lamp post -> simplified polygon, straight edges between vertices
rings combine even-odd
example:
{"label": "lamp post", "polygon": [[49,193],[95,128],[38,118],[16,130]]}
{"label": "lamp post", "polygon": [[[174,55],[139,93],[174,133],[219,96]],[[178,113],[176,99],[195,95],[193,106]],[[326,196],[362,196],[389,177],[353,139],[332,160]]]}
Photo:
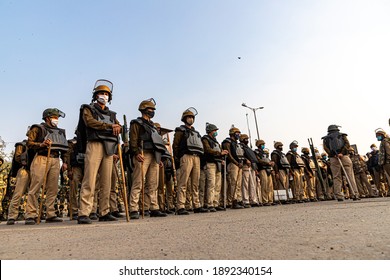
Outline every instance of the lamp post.
{"label": "lamp post", "polygon": [[259,109],[263,109],[265,107],[260,107],[254,108],[247,106],[246,103],[242,103],[242,106],[247,108],[253,111],[255,120],[257,135],[258,139],[256,140],[259,140],[260,139],[259,134],[257,119],[256,115],[256,111]]}

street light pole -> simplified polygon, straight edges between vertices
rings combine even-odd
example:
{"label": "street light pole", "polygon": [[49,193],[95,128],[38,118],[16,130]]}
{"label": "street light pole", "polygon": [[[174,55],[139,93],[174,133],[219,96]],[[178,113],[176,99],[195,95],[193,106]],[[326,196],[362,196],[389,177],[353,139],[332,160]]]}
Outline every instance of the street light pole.
{"label": "street light pole", "polygon": [[254,115],[256,128],[258,140],[260,139],[258,127],[256,112],[258,109],[262,109],[265,107],[261,107],[253,108],[248,106],[244,103],[242,103],[242,106],[247,108],[253,111]]}

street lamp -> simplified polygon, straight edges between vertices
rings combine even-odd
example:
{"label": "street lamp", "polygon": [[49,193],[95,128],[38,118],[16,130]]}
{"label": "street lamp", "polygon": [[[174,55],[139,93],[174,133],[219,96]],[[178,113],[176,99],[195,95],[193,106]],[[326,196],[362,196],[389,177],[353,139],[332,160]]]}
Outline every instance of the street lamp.
{"label": "street lamp", "polygon": [[265,107],[260,107],[254,108],[247,106],[246,103],[242,103],[242,106],[247,108],[253,111],[255,120],[256,127],[257,133],[257,138],[258,136],[257,140],[259,140],[260,139],[259,134],[258,126],[257,121],[256,112],[258,109],[262,109]]}

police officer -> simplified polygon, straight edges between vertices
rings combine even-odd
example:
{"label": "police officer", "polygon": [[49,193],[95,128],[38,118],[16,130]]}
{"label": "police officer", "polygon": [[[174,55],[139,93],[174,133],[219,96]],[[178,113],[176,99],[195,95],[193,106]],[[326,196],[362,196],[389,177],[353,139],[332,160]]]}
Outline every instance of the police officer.
{"label": "police officer", "polygon": [[78,126],[78,130],[82,134],[81,138],[84,143],[80,144],[86,147],[79,152],[85,153],[84,168],[84,175],[80,192],[80,205],[78,221],[79,224],[90,224],[91,220],[89,216],[92,210],[96,185],[96,179],[99,172],[100,179],[99,208],[100,216],[98,221],[115,221],[118,219],[110,214],[109,201],[110,197],[113,156],[116,151],[118,136],[121,131],[121,127],[116,117],[116,113],[112,111],[107,107],[107,103],[110,103],[112,99],[112,83],[106,80],[98,80],[95,84],[93,91],[91,104],[85,104],[81,106]]}
{"label": "police officer", "polygon": [[[378,162],[380,166],[381,166],[383,171],[383,175],[387,180],[387,184],[390,185],[390,138],[387,134],[383,129],[377,129],[376,132],[376,137],[379,142],[380,140],[379,154],[379,158]],[[388,192],[387,195],[390,195]]]}
{"label": "police officer", "polygon": [[222,150],[222,149],[216,138],[218,134],[218,127],[215,125],[210,123],[206,123],[206,132],[207,134],[202,137],[202,141],[204,149],[204,158],[206,162],[207,193],[207,200],[206,204],[210,212],[214,212],[218,210],[224,210],[219,205],[221,190],[222,178],[221,174],[222,168],[222,163],[223,157],[229,152],[226,150]]}
{"label": "police officer", "polygon": [[353,200],[360,200],[353,172],[352,163],[351,159],[348,155],[348,149],[350,148],[350,144],[346,134],[339,131],[339,126],[335,125],[328,125],[328,133],[326,136],[322,137],[323,141],[324,149],[327,153],[330,159],[330,166],[333,176],[334,189],[334,193],[338,201],[344,201],[344,195],[341,190],[342,190],[342,166],[343,166],[351,184],[350,189]]}
{"label": "police officer", "polygon": [[303,203],[304,198],[305,200],[304,171],[305,165],[302,159],[297,152],[298,145],[298,141],[294,141],[289,145],[290,149],[286,155],[291,167],[291,173],[293,177],[292,187],[293,191],[293,195],[296,202],[301,203]]}
{"label": "police officer", "polygon": [[[25,225],[34,225],[38,216],[43,213],[38,213],[38,196],[45,177],[46,175],[46,211],[47,215],[46,222],[62,222],[62,219],[58,218],[55,212],[54,204],[58,191],[58,181],[60,173],[60,156],[63,162],[62,169],[66,171],[67,165],[67,161],[65,156],[68,149],[68,145],[64,129],[58,128],[58,123],[59,117],[65,117],[64,113],[56,108],[51,108],[44,110],[42,117],[44,122],[40,124],[33,124],[27,134],[28,138],[27,145],[28,149],[36,152],[35,156],[31,164],[30,172],[31,178],[31,182],[27,200]],[[51,153],[48,155],[48,149],[51,145]],[[46,168],[48,172],[45,174]]]}
{"label": "police officer", "polygon": [[261,188],[260,181],[257,176],[258,172],[258,160],[254,151],[248,146],[249,142],[249,136],[245,134],[240,134],[240,144],[244,152],[245,162],[243,166],[242,177],[243,177],[242,184],[242,192],[243,204],[244,208],[256,207],[260,206],[261,202]]}
{"label": "police officer", "polygon": [[15,144],[15,151],[13,160],[12,167],[13,172],[17,172],[16,177],[16,183],[14,191],[9,207],[8,212],[8,216],[7,225],[13,225],[17,219],[19,214],[19,207],[21,198],[27,190],[30,183],[30,164],[28,164],[27,155],[27,140],[25,140]]}
{"label": "police officer", "polygon": [[191,107],[182,113],[181,121],[185,124],[176,128],[175,131],[173,143],[173,151],[178,171],[177,208],[177,215],[187,215],[190,213],[185,209],[187,185],[190,179],[191,188],[192,204],[195,206],[194,213],[203,213],[208,212],[208,209],[202,208],[199,199],[200,162],[200,157],[204,152],[200,134],[193,126],[197,112],[195,108]]}
{"label": "police officer", "polygon": [[349,155],[351,159],[352,162],[355,179],[360,197],[363,198],[367,197],[371,197],[373,196],[373,192],[370,184],[368,180],[367,174],[368,172],[367,167],[363,159],[360,155],[356,153],[353,147],[349,147]]}
{"label": "police officer", "polygon": [[292,196],[291,198],[288,191],[289,187],[289,171],[291,167],[289,162],[286,156],[282,151],[283,151],[283,143],[282,143],[278,141],[274,143],[274,145],[275,150],[271,153],[271,160],[276,164],[273,166],[275,173],[275,178],[276,182],[274,182],[274,186],[279,190],[285,190],[287,198],[285,203],[288,204],[292,202]]}
{"label": "police officer", "polygon": [[139,219],[139,201],[142,188],[142,180],[144,180],[145,196],[145,202],[144,204],[145,210],[150,210],[150,217],[164,217],[168,214],[160,212],[157,197],[159,166],[162,166],[161,158],[163,154],[167,153],[165,145],[153,122],[150,120],[155,116],[156,104],[153,98],[140,102],[138,109],[141,113],[141,117],[136,118],[130,122],[130,130],[129,134],[130,144],[130,151],[134,168],[132,176],[132,186],[130,196],[130,219]]}
{"label": "police officer", "polygon": [[274,190],[272,178],[273,167],[275,163],[269,159],[269,151],[265,147],[265,141],[261,139],[256,141],[256,145],[257,149],[255,151],[257,158],[258,158],[259,174],[261,189],[262,204],[265,206],[275,205],[273,197],[274,195]]}
{"label": "police officer", "polygon": [[[301,150],[302,154],[301,153],[301,158],[304,162],[305,163],[304,176],[306,184],[306,191],[305,196],[309,198],[311,202],[313,202],[318,201],[317,197],[317,189],[316,191],[317,179],[316,174],[317,170],[315,164],[313,160],[310,156],[310,152],[309,148],[305,147],[304,146]],[[321,200],[325,200],[323,198],[323,193],[321,198]],[[319,199],[321,195],[319,195],[318,197]]]}
{"label": "police officer", "polygon": [[4,198],[5,198],[7,187],[8,175],[8,171],[4,163],[4,159],[0,157],[0,212],[1,216],[0,219],[3,220],[4,218],[5,220],[3,211],[6,211],[6,209],[3,209],[2,204]]}
{"label": "police officer", "polygon": [[228,195],[227,200],[232,209],[240,209],[245,208],[238,203],[241,201],[242,175],[242,170],[245,158],[244,157],[244,152],[243,148],[239,145],[238,141],[241,133],[239,129],[233,126],[229,131],[229,137],[225,139],[222,143],[223,149],[228,151],[227,158],[227,170],[229,178],[228,183],[229,181]]}

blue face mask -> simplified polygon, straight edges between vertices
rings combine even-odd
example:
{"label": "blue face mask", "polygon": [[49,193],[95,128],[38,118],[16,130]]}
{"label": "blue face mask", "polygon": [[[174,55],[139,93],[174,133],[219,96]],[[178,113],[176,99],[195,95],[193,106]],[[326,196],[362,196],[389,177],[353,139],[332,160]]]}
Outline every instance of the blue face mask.
{"label": "blue face mask", "polygon": [[322,157],[322,159],[326,161],[328,158],[329,157],[326,156]]}
{"label": "blue face mask", "polygon": [[214,136],[212,137],[216,137],[218,134],[218,133],[216,130],[215,133],[214,131],[212,135]]}
{"label": "blue face mask", "polygon": [[296,146],[295,148],[292,148],[293,153],[294,152],[298,151],[297,150]]}
{"label": "blue face mask", "polygon": [[262,145],[260,147],[263,151],[265,147],[265,145]]}
{"label": "blue face mask", "polygon": [[382,141],[383,140],[383,136],[380,135],[376,137],[378,141]]}

